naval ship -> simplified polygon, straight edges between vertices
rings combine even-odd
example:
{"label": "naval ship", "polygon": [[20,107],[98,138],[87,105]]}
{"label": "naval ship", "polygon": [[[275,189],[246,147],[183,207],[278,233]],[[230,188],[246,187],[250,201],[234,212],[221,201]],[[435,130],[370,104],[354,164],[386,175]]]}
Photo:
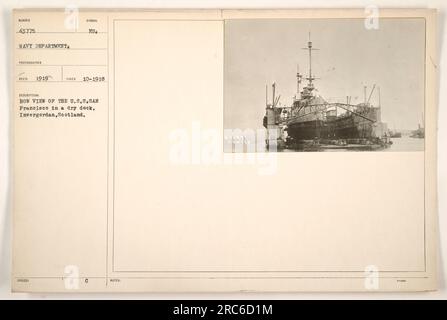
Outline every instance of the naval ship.
{"label": "naval ship", "polygon": [[424,127],[422,127],[419,123],[418,125],[418,129],[411,132],[410,137],[415,138],[421,138],[421,139],[425,138],[425,131]]}
{"label": "naval ship", "polygon": [[280,95],[276,96],[276,83],[272,83],[272,98],[270,103],[268,99],[268,86],[266,86],[266,100],[265,115],[263,119],[263,125],[267,130],[267,138],[266,143],[268,149],[270,144],[275,143],[277,148],[304,149],[311,147],[325,148],[356,149],[375,149],[384,148],[391,144],[386,124],[381,121],[380,88],[376,88],[380,99],[378,106],[373,106],[370,101],[377,85],[373,86],[367,99],[366,87],[364,87],[364,102],[356,104],[351,104],[351,99],[348,95],[345,103],[331,103],[325,100],[321,95],[317,94],[314,82],[317,79],[312,72],[312,53],[315,49],[309,35],[309,40],[306,48],[302,48],[308,51],[309,63],[308,75],[304,78],[308,82],[300,89],[303,78],[298,69],[296,76],[297,80],[297,91],[290,106],[284,106],[279,104]]}
{"label": "naval ship", "polygon": [[[415,138],[421,138],[421,139],[425,138],[425,129],[423,125],[419,124],[418,125],[418,129],[412,131],[410,135],[410,137]],[[424,124],[425,123],[424,114],[422,114],[422,124]]]}

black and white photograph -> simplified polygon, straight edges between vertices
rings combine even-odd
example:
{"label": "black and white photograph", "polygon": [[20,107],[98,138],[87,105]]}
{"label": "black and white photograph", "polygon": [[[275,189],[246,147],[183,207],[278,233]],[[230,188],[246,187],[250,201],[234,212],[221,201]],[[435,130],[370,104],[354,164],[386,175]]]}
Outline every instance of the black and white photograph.
{"label": "black and white photograph", "polygon": [[247,19],[225,21],[224,103],[224,136],[226,152],[305,151],[424,151],[425,51],[425,20],[421,18],[383,18],[374,22],[363,19]]}

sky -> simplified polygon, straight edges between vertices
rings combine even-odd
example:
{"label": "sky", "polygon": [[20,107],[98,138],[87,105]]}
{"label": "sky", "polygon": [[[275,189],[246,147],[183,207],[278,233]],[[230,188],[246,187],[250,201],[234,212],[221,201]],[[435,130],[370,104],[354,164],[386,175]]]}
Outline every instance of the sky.
{"label": "sky", "polygon": [[[314,48],[320,49],[312,54],[312,73],[319,79],[314,82],[319,94],[329,102],[346,102],[346,96],[351,96],[351,104],[363,102],[365,84],[369,95],[374,84],[380,87],[382,114],[382,121],[387,123],[390,129],[407,130],[415,129],[422,122],[424,106],[425,34],[425,22],[422,18],[388,19],[381,18],[378,29],[365,29],[364,19],[277,19],[229,20],[225,22],[224,107],[224,128],[254,129],[262,127],[262,120],[265,110],[265,85],[269,84],[269,98],[271,98],[271,83],[276,82],[277,86],[276,93],[281,95],[280,103],[289,107],[296,92],[296,70],[299,63],[300,72],[306,76],[308,72],[308,52],[301,49],[306,47],[310,32]],[[369,102],[378,105],[378,92],[376,89]]]}

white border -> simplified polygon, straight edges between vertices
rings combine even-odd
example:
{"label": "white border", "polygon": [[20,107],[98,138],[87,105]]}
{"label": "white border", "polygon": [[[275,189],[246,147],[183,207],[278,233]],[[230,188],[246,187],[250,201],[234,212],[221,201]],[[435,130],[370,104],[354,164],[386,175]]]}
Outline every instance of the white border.
{"label": "white border", "polygon": [[[9,197],[9,162],[10,94],[11,90],[9,81],[10,77],[11,29],[11,12],[12,8],[31,7],[61,7],[74,4],[80,7],[101,8],[131,8],[253,8],[345,8],[350,7],[361,8],[372,4],[385,8],[401,7],[424,8],[438,8],[438,41],[439,53],[438,68],[440,75],[438,87],[444,89],[446,80],[447,66],[441,62],[447,60],[447,55],[444,48],[447,37],[445,31],[447,24],[444,17],[447,11],[447,2],[443,0],[399,0],[364,1],[360,0],[341,0],[337,1],[321,0],[308,1],[302,0],[238,0],[197,0],[193,1],[185,0],[166,0],[162,1],[150,0],[110,0],[106,1],[96,0],[67,1],[47,0],[34,1],[30,0],[3,0],[0,4],[1,12],[0,41],[3,45],[0,49],[0,121],[0,299],[48,299],[64,298],[68,299],[79,298],[79,294],[28,294],[10,293],[11,255],[11,223]],[[439,288],[438,292],[412,293],[248,293],[210,294],[93,294],[82,294],[82,298],[89,299],[107,298],[116,299],[124,298],[151,299],[317,299],[447,299],[446,268],[444,263],[447,259],[447,218],[446,201],[447,163],[446,110],[443,105],[446,101],[447,91],[439,90],[438,129],[438,179],[440,250],[439,257],[440,263]]]}

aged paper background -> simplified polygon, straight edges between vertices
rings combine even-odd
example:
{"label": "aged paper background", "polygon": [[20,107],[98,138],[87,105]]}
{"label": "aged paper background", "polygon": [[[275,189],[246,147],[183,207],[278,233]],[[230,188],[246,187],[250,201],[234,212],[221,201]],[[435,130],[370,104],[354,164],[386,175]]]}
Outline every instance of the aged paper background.
{"label": "aged paper background", "polygon": [[[255,159],[255,164],[229,165],[221,162],[224,156],[220,152],[215,163],[205,165],[200,158],[195,158],[193,145],[188,162],[173,163],[171,156],[173,133],[185,133],[191,142],[198,122],[201,129],[216,129],[221,135],[223,106],[223,19],[247,18],[354,17],[364,13],[357,11],[216,11],[195,12],[132,12],[94,13],[107,22],[109,53],[107,57],[109,87],[98,84],[88,89],[82,88],[83,95],[99,94],[105,103],[91,116],[81,121],[28,120],[16,119],[14,131],[15,186],[14,195],[14,249],[13,288],[18,291],[64,291],[64,268],[69,264],[80,268],[81,291],[259,291],[364,290],[365,267],[375,265],[380,273],[380,290],[429,290],[436,288],[436,195],[435,136],[436,118],[435,87],[427,84],[426,125],[426,152],[373,153],[285,154]],[[385,16],[425,16],[427,20],[427,59],[435,57],[433,13],[428,11],[384,11]],[[59,83],[49,88],[42,84],[34,86],[43,96],[49,90],[65,96],[82,89]],[[427,63],[427,83],[434,83],[434,66]],[[36,13],[50,23],[58,13]],[[24,87],[15,85],[15,97]]]}

